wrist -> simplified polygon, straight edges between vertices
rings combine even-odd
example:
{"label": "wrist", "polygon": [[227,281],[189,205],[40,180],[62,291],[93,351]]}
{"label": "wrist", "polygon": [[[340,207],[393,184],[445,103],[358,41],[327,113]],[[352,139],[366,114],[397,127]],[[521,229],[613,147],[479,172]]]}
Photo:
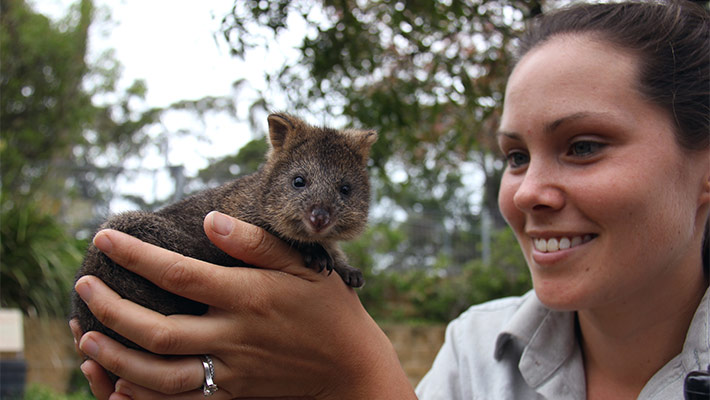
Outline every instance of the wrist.
{"label": "wrist", "polygon": [[382,400],[396,399],[409,400],[417,400],[412,386],[401,365],[394,347],[388,338],[371,318],[369,333],[366,340],[361,341],[361,347],[351,349],[356,355],[348,368],[350,373],[343,376],[344,380],[338,388],[337,392],[323,399],[359,400],[363,399]]}

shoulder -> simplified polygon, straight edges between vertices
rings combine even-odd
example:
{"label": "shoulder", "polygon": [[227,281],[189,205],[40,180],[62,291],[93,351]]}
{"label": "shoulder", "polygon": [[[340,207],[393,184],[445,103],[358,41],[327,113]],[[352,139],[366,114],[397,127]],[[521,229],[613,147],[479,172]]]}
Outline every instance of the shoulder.
{"label": "shoulder", "polygon": [[[502,358],[496,357],[499,338],[513,320],[522,313],[526,313],[527,304],[537,301],[532,291],[520,297],[511,297],[494,300],[471,307],[450,323],[447,327],[445,341],[431,369],[416,389],[420,399],[527,398],[514,396],[514,392],[522,390],[524,385],[518,369],[519,354],[517,351],[507,352],[507,356]],[[511,387],[519,389],[510,391]]]}
{"label": "shoulder", "polygon": [[460,337],[465,337],[467,341],[473,338],[471,336],[477,337],[481,339],[493,336],[494,340],[502,331],[507,324],[521,309],[525,303],[529,302],[531,298],[534,298],[534,292],[530,291],[522,296],[508,297],[494,300],[477,305],[472,306],[449,324],[447,330],[452,339]]}

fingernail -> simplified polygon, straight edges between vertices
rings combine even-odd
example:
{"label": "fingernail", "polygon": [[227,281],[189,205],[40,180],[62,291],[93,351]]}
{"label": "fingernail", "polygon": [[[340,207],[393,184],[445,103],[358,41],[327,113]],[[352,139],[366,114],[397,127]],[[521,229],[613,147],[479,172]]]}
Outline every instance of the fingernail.
{"label": "fingernail", "polygon": [[107,254],[111,253],[113,246],[111,241],[106,233],[99,232],[94,238],[93,242],[96,247],[104,253]]}
{"label": "fingernail", "polygon": [[213,231],[223,236],[227,235],[232,231],[233,227],[233,223],[231,219],[227,216],[217,211],[212,211],[212,227]]}
{"label": "fingernail", "polygon": [[92,295],[92,291],[90,285],[83,279],[79,279],[76,284],[75,286],[75,290],[84,301],[85,302],[91,301],[90,300]]}
{"label": "fingernail", "polygon": [[98,345],[94,340],[89,337],[86,337],[86,338],[80,341],[80,348],[84,353],[90,357],[95,357],[98,353],[98,349],[99,351]]}
{"label": "fingernail", "polygon": [[119,379],[116,383],[115,388],[116,392],[120,394],[122,394],[128,397],[133,398],[133,392],[132,390],[127,383],[123,379]]}
{"label": "fingernail", "polygon": [[92,378],[87,369],[86,363],[82,363],[80,367],[80,369],[85,377],[89,383],[89,385],[92,385]]}

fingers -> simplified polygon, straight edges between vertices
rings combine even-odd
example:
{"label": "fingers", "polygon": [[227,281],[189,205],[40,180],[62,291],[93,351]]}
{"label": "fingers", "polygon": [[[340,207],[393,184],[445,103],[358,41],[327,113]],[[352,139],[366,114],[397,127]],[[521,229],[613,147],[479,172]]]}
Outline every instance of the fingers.
{"label": "fingers", "polygon": [[[162,399],[179,400],[199,400],[205,398],[201,388],[190,391],[177,394],[168,395],[152,390],[122,379],[119,379],[116,384],[116,389],[118,393],[125,394],[133,400],[158,400]],[[222,388],[220,388],[210,396],[210,400],[231,399],[234,397]]]}
{"label": "fingers", "polygon": [[[226,294],[234,293],[239,282],[229,278],[234,273],[233,268],[226,268],[191,258],[147,243],[124,233],[113,230],[104,230],[97,233],[94,239],[95,246],[121,266],[142,276],[164,289],[190,299],[210,305],[216,305],[224,302]],[[246,281],[249,275],[255,275],[255,269],[243,268],[240,273],[242,281]]]}
{"label": "fingers", "polygon": [[281,271],[310,281],[316,281],[324,276],[304,266],[302,255],[295,249],[283,241],[260,228],[219,212],[213,211],[207,215],[204,221],[205,232],[211,241],[222,250],[233,257],[255,266],[266,269]]}
{"label": "fingers", "polygon": [[[103,368],[99,364],[92,360],[87,360],[79,367],[89,383],[91,391],[97,399],[101,400],[108,399],[114,390],[114,385]],[[75,349],[82,359],[87,358],[79,346],[80,341],[83,334],[77,319],[72,319],[69,323],[72,334],[74,338]],[[115,400],[120,400],[116,398]]]}
{"label": "fingers", "polygon": [[[113,373],[137,385],[166,394],[173,395],[193,391],[201,386],[204,381],[204,370],[198,357],[193,356],[177,357],[168,358],[128,348],[98,332],[89,332],[82,337],[79,347],[96,362]],[[224,368],[215,359],[216,368]],[[130,396],[125,390],[123,394]]]}
{"label": "fingers", "polygon": [[83,334],[83,332],[80,327],[78,320],[76,318],[72,318],[69,323],[70,329],[72,333],[74,341],[75,349],[77,353],[81,359],[85,359],[86,357],[80,349],[78,345],[80,339]]}
{"label": "fingers", "polygon": [[[166,316],[122,298],[99,279],[93,276],[84,276],[78,280],[75,289],[98,320],[119,334],[153,353],[162,354],[182,354],[209,353],[213,351],[213,346],[218,340],[212,336],[212,332],[218,332],[224,319],[214,318],[203,318],[187,315],[176,315]],[[72,327],[72,332],[76,330],[75,338],[81,337],[80,329],[77,322],[76,328]],[[78,351],[85,353],[85,349],[80,347]],[[93,359],[95,354],[86,354]],[[194,329],[197,325],[201,329]]]}
{"label": "fingers", "polygon": [[96,362],[92,360],[87,360],[80,367],[81,371],[89,382],[90,388],[95,397],[99,400],[107,400],[114,391],[114,387],[113,383],[108,376],[105,370]]}

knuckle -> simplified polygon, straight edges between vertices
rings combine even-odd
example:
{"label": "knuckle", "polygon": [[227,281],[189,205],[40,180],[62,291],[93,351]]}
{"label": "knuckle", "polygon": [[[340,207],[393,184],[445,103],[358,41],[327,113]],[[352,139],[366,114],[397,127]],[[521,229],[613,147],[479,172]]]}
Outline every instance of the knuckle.
{"label": "knuckle", "polygon": [[260,296],[254,296],[250,295],[243,298],[243,302],[242,306],[246,314],[251,315],[262,315],[267,308],[265,303]]}
{"label": "knuckle", "polygon": [[272,298],[269,294],[271,293],[264,290],[258,282],[252,282],[252,289],[249,293],[242,296],[240,307],[246,315],[249,315],[254,318],[269,320],[273,315],[276,308]]}
{"label": "knuckle", "polygon": [[150,334],[147,349],[153,353],[162,354],[168,354],[175,350],[178,342],[177,337],[173,330],[166,326],[162,325],[158,325],[153,327]]}
{"label": "knuckle", "polygon": [[248,233],[248,238],[245,242],[245,248],[249,253],[256,254],[260,255],[265,253],[265,247],[270,247],[268,240],[267,232],[255,226],[250,228],[250,230]]}
{"label": "knuckle", "polygon": [[244,242],[244,250],[251,256],[249,257],[258,260],[264,258],[275,251],[278,244],[276,238],[263,229],[257,227],[253,227],[248,237]]}
{"label": "knuckle", "polygon": [[141,255],[146,251],[139,248],[142,246],[131,245],[126,248],[124,258],[121,264],[125,264],[126,266],[131,267],[138,265],[140,263]]}
{"label": "knuckle", "polygon": [[122,352],[101,352],[102,357],[99,363],[105,368],[113,373],[118,376],[125,376],[130,368],[129,363],[125,360]]}
{"label": "knuckle", "polygon": [[90,305],[90,309],[92,313],[102,324],[108,327],[114,327],[117,321],[118,316],[116,312],[119,307],[117,307],[111,302],[103,301],[91,303]]}
{"label": "knuckle", "polygon": [[163,269],[162,275],[160,277],[160,285],[167,288],[180,288],[192,280],[192,275],[191,271],[188,267],[187,258],[184,256],[180,256],[173,261],[173,262]]}
{"label": "knuckle", "polygon": [[190,381],[188,376],[184,370],[180,370],[180,372],[172,374],[162,374],[159,379],[157,383],[159,391],[165,394],[172,395],[178,394],[195,388],[191,387],[187,387],[187,382]]}

